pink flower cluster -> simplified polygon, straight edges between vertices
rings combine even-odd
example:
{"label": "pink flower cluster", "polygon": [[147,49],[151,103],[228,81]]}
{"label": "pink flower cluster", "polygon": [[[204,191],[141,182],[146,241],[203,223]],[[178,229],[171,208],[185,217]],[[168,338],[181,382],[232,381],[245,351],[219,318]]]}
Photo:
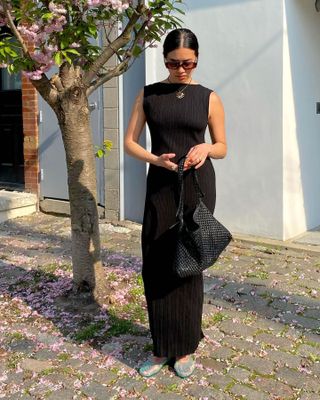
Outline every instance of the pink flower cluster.
{"label": "pink flower cluster", "polygon": [[36,49],[34,53],[31,56],[33,60],[37,62],[37,69],[33,71],[24,71],[23,74],[33,80],[37,80],[41,79],[43,73],[47,72],[54,64],[53,54],[59,49],[56,45],[46,44],[55,42],[52,34],[62,31],[64,26],[67,22],[65,15],[67,11],[61,4],[55,4],[52,0],[49,4],[49,9],[52,14],[52,18],[48,21],[44,21],[41,19],[29,26],[22,24],[18,26],[18,30],[31,42],[33,43]]}
{"label": "pink flower cluster", "polygon": [[[83,21],[86,21],[86,14],[89,12],[92,17],[96,14],[98,26],[100,22],[99,19],[101,8],[105,7],[116,13],[124,12],[130,5],[131,0],[75,0],[64,2],[59,0],[49,1],[46,11],[47,18],[43,18],[38,12],[39,8],[36,4],[28,16],[31,23],[21,21],[17,23],[17,28],[26,40],[33,45],[35,50],[31,56],[35,63],[32,71],[24,71],[23,74],[33,80],[40,80],[43,73],[47,72],[54,64],[54,55],[59,49],[59,39],[57,33],[62,32],[67,22],[67,4],[76,5],[79,7],[83,6]],[[0,26],[7,25],[7,21],[2,7],[0,4]],[[72,48],[80,47],[80,43],[76,40],[69,46]],[[7,60],[1,60],[3,65],[8,64]],[[14,18],[14,9],[12,13]],[[48,12],[50,13],[48,19]]]}
{"label": "pink flower cluster", "polygon": [[129,7],[129,3],[128,1],[116,0],[87,0],[87,5],[90,7],[96,7],[103,6],[111,8],[119,12],[123,12],[124,11]]}

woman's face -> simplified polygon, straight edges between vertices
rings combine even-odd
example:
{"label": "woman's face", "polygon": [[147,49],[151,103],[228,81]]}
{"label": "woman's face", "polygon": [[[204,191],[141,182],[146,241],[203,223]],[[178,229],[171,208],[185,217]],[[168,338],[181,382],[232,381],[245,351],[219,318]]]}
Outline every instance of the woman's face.
{"label": "woman's face", "polygon": [[[196,65],[192,63],[197,63],[197,58],[194,50],[187,48],[178,48],[168,53],[165,59],[166,65],[169,72],[169,78],[171,82],[180,83],[189,82],[191,78],[194,69]],[[178,67],[177,69],[174,68],[175,62]],[[184,62],[184,65],[180,65],[178,64]]]}

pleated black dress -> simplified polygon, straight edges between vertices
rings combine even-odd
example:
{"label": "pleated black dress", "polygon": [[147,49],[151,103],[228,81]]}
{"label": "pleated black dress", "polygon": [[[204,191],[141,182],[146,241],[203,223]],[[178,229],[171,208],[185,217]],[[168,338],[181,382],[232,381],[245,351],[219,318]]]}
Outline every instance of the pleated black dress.
{"label": "pleated black dress", "polygon": [[[177,172],[150,164],[147,179],[147,185],[142,233],[142,248],[143,262],[142,273],[148,310],[150,328],[154,346],[153,351],[156,356],[175,357],[193,353],[197,349],[199,342],[203,337],[201,327],[203,300],[203,275],[186,278],[176,278],[172,273],[172,257],[175,246],[175,238],[169,229],[176,221],[176,215],[178,200]],[[152,153],[159,155],[166,153],[176,153],[175,158],[171,161],[176,162],[189,151],[192,146],[203,143],[208,120],[209,97],[211,90],[198,84],[188,86],[184,92],[186,96],[182,99],[176,98],[176,91],[184,86],[183,84],[168,84],[160,82],[144,87],[144,110],[151,135]],[[203,166],[198,169],[199,181],[205,196],[203,200],[207,207],[213,212],[215,205],[215,173],[211,162],[208,157]],[[190,170],[185,172],[185,212],[193,211],[197,201],[192,181]]]}

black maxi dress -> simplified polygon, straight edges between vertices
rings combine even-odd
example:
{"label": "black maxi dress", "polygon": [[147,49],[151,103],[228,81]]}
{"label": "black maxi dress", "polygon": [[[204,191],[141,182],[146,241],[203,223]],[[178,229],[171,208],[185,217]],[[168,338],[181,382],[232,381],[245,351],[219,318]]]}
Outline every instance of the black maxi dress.
{"label": "black maxi dress", "polygon": [[[174,276],[171,269],[172,257],[174,251],[175,239],[170,228],[176,221],[176,216],[178,197],[177,173],[151,164],[148,171],[145,204],[142,231],[142,253],[143,259],[142,274],[147,304],[151,335],[153,340],[153,352],[156,357],[176,357],[194,353],[203,335],[201,327],[203,300],[203,275],[180,279]],[[159,82],[151,85],[145,86],[143,106],[151,136],[151,150],[153,154],[160,155],[164,153],[176,153],[175,158],[171,161],[176,162],[189,151],[192,146],[203,143],[208,120],[209,100],[211,90],[199,84],[190,85],[184,90],[185,96],[182,100],[176,97],[176,91],[186,86],[179,83],[170,84]],[[215,173],[211,162],[208,157],[203,166],[198,169],[199,182],[204,193],[204,203],[213,213],[215,205]],[[192,182],[192,177],[189,170],[184,173],[185,177],[185,212],[192,211],[197,203],[196,195]]]}

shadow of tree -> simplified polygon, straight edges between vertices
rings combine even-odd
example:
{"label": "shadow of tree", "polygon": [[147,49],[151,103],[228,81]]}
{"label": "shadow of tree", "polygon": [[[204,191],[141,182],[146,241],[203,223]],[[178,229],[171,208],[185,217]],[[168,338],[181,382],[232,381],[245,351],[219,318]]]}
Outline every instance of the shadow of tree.
{"label": "shadow of tree", "polygon": [[[69,272],[58,268],[55,273],[44,272],[40,269],[24,269],[0,259],[0,294],[9,306],[7,315],[2,315],[3,320],[9,320],[15,332],[15,326],[29,325],[31,329],[36,326],[40,334],[39,317],[42,321],[44,333],[48,331],[48,323],[53,325],[69,343],[78,344],[87,344],[93,349],[103,352],[106,356],[110,355],[119,361],[131,367],[135,366],[138,360],[133,357],[126,357],[121,346],[127,341],[126,353],[131,345],[136,348],[136,353],[142,353],[150,341],[146,326],[135,321],[130,316],[124,317],[117,313],[117,308],[111,305],[101,306],[92,300],[91,295],[74,296],[72,292],[72,279]],[[12,348],[8,342],[4,341],[6,347],[15,351],[14,347],[19,346],[15,341]],[[52,343],[54,350],[59,350],[59,337],[56,337],[56,344]],[[117,346],[118,341],[123,343]],[[9,342],[13,339],[9,336]]]}

